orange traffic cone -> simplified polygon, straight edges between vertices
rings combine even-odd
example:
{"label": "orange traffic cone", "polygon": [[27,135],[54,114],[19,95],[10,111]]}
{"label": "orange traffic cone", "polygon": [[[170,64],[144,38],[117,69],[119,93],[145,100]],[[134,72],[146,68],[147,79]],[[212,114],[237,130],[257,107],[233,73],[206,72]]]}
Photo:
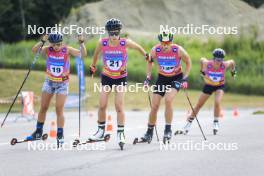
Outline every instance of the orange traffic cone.
{"label": "orange traffic cone", "polygon": [[113,130],[112,118],[111,115],[108,115],[107,123],[107,127],[106,131],[112,132]]}
{"label": "orange traffic cone", "polygon": [[233,114],[232,114],[234,118],[238,117],[239,115],[239,113],[237,107],[234,107],[233,110]]}
{"label": "orange traffic cone", "polygon": [[56,138],[57,134],[56,130],[56,126],[55,121],[52,121],[51,124],[50,130],[49,137],[54,138]]}

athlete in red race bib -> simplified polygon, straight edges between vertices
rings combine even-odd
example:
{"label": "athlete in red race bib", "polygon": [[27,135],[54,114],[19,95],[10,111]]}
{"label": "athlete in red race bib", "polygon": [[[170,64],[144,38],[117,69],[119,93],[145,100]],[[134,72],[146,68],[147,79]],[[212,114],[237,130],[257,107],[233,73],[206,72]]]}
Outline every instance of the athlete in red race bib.
{"label": "athlete in red race bib", "polygon": [[[219,129],[219,120],[221,109],[221,101],[224,94],[225,82],[225,74],[227,70],[227,69],[231,69],[231,74],[234,78],[236,76],[235,63],[233,60],[230,60],[224,61],[225,53],[226,52],[222,49],[218,48],[213,51],[213,58],[212,60],[208,60],[205,58],[201,58],[201,74],[204,80],[204,85],[202,93],[195,107],[194,106],[194,111],[197,115],[199,111],[211,95],[213,93],[215,94],[214,111],[213,132],[215,136]],[[187,122],[182,131],[182,133],[186,134],[189,132],[192,122],[195,118],[195,114],[192,112],[188,117]]]}
{"label": "athlete in red race bib", "polygon": [[100,53],[102,57],[103,69],[101,75],[101,80],[102,90],[100,93],[99,103],[98,118],[98,130],[94,135],[89,138],[89,140],[100,140],[104,138],[105,131],[106,111],[108,100],[108,96],[110,95],[112,88],[115,92],[115,106],[117,114],[117,135],[118,143],[122,150],[125,143],[124,127],[125,123],[124,104],[124,88],[127,83],[127,65],[128,61],[127,48],[135,49],[147,59],[149,58],[148,55],[142,47],[130,39],[122,38],[119,36],[122,25],[121,21],[117,19],[111,19],[107,21],[106,26],[105,26],[108,33],[108,37],[106,38],[100,39],[94,53],[92,66],[91,64],[90,69],[91,74],[95,74],[95,67]]}
{"label": "athlete in red race bib", "polygon": [[[160,105],[161,100],[164,96],[165,100],[165,115],[164,113],[166,123],[165,126],[163,141],[166,143],[166,141],[171,139],[171,135],[172,133],[171,129],[171,125],[173,118],[173,101],[176,95],[181,88],[187,89],[188,85],[187,79],[190,72],[191,66],[191,60],[189,56],[185,50],[180,46],[176,44],[172,43],[173,39],[173,35],[168,31],[163,31],[158,37],[160,43],[153,47],[151,51],[151,60],[155,61],[157,62],[159,75],[155,85],[152,100],[152,106],[149,115],[148,127],[147,131],[143,137],[141,138],[143,142],[151,142],[153,134],[153,129],[156,124],[158,110]],[[145,82],[147,85],[151,78],[152,63],[150,62],[148,65],[147,78]],[[186,66],[186,68],[183,73],[182,66],[182,61]]]}
{"label": "athlete in red race bib", "polygon": [[50,44],[41,48],[41,53],[46,59],[46,75],[47,75],[42,88],[41,103],[40,112],[39,110],[36,129],[33,134],[27,137],[28,140],[39,138],[41,138],[43,131],[43,127],[46,117],[46,113],[49,107],[50,102],[54,94],[56,95],[56,103],[57,127],[57,141],[58,147],[62,145],[64,140],[63,132],[64,122],[64,116],[63,111],[65,102],[67,97],[69,86],[70,64],[70,56],[76,57],[81,55],[84,57],[87,55],[85,46],[83,45],[84,41],[83,36],[79,36],[79,41],[81,45],[81,51],[77,49],[67,46],[62,43],[64,37],[59,32],[55,32],[48,35],[43,36],[41,42],[39,42],[33,46],[32,50],[35,54],[43,44],[48,40]]}

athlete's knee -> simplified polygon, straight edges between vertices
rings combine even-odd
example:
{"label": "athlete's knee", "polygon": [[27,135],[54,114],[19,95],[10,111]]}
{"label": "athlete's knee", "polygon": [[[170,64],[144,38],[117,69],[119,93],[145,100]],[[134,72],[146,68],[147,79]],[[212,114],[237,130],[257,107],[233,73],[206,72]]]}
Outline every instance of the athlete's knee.
{"label": "athlete's knee", "polygon": [[171,106],[173,102],[173,98],[171,97],[165,97],[165,105],[167,105]]}
{"label": "athlete's knee", "polygon": [[56,106],[56,112],[57,116],[63,116],[63,107]]}
{"label": "athlete's knee", "polygon": [[121,104],[115,104],[115,108],[117,113],[123,113],[124,111],[123,105]]}
{"label": "athlete's knee", "polygon": [[218,107],[220,107],[221,103],[221,100],[216,100],[215,102],[215,106]]}
{"label": "athlete's knee", "polygon": [[100,104],[99,107],[99,111],[106,111],[107,105],[108,104]]}
{"label": "athlete's knee", "polygon": [[157,104],[153,104],[151,109],[152,113],[157,113],[159,108],[159,105]]}
{"label": "athlete's knee", "polygon": [[40,113],[46,113],[48,110],[49,106],[43,105],[42,105],[40,109]]}

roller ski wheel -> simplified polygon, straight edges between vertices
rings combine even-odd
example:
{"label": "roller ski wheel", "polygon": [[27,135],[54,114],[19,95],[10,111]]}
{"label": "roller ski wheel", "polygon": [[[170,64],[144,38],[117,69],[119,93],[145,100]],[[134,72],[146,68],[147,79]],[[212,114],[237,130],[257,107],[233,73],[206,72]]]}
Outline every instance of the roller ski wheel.
{"label": "roller ski wheel", "polygon": [[185,135],[189,132],[185,132],[182,130],[178,130],[174,133],[175,137],[177,135]]}
{"label": "roller ski wheel", "polygon": [[213,134],[216,135],[217,135],[218,130],[217,129],[213,129]]}
{"label": "roller ski wheel", "polygon": [[152,140],[153,139],[150,139],[148,140],[143,137],[142,136],[139,140],[139,138],[135,138],[133,142],[133,145],[135,145],[139,143],[146,143],[150,144]]}
{"label": "roller ski wheel", "polygon": [[75,139],[73,143],[73,147],[76,147],[80,142],[80,140],[79,139]]}
{"label": "roller ski wheel", "polygon": [[34,141],[42,140],[43,141],[47,140],[48,136],[48,134],[44,134],[39,138],[28,139],[20,140],[16,139],[18,138],[13,138],[10,142],[11,145],[16,145],[18,143],[22,143]]}
{"label": "roller ski wheel", "polygon": [[164,131],[163,142],[165,144],[169,144],[172,136],[172,131],[170,130],[167,131],[167,130]]}
{"label": "roller ski wheel", "polygon": [[83,145],[91,143],[102,142],[108,142],[110,139],[110,134],[106,134],[104,137],[104,138],[96,140],[93,140],[89,139],[86,141],[82,142],[78,139],[76,139],[73,143],[73,147],[77,147],[77,145]]}
{"label": "roller ski wheel", "polygon": [[172,139],[168,137],[164,137],[163,140],[163,142],[165,145],[170,143],[170,139]]}
{"label": "roller ski wheel", "polygon": [[119,142],[119,146],[122,151],[124,148],[125,143],[123,142]]}
{"label": "roller ski wheel", "polygon": [[60,138],[62,139],[57,139],[57,148],[61,148],[63,146],[64,142],[64,138]]}

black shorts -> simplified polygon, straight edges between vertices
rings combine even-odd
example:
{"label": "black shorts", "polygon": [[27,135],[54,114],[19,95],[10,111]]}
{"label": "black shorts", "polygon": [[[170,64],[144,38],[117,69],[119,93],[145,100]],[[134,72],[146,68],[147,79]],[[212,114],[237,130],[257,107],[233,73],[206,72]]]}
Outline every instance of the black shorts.
{"label": "black shorts", "polygon": [[211,94],[217,90],[222,89],[220,90],[225,90],[225,85],[218,86],[214,86],[205,84],[203,88],[203,93],[211,95]]}
{"label": "black shorts", "polygon": [[103,86],[110,86],[112,89],[113,85],[125,85],[123,86],[127,85],[127,77],[120,78],[116,79],[114,79],[102,74],[101,77],[101,82]]}
{"label": "black shorts", "polygon": [[157,80],[154,88],[154,92],[152,93],[157,94],[158,94],[162,96],[164,96],[167,90],[168,90],[167,87],[172,88],[173,88],[179,91],[180,89],[180,87],[175,84],[175,80],[176,82],[180,82],[182,80],[183,76],[183,74],[181,73],[179,74],[171,77],[167,77],[160,74],[159,73],[158,78]]}

